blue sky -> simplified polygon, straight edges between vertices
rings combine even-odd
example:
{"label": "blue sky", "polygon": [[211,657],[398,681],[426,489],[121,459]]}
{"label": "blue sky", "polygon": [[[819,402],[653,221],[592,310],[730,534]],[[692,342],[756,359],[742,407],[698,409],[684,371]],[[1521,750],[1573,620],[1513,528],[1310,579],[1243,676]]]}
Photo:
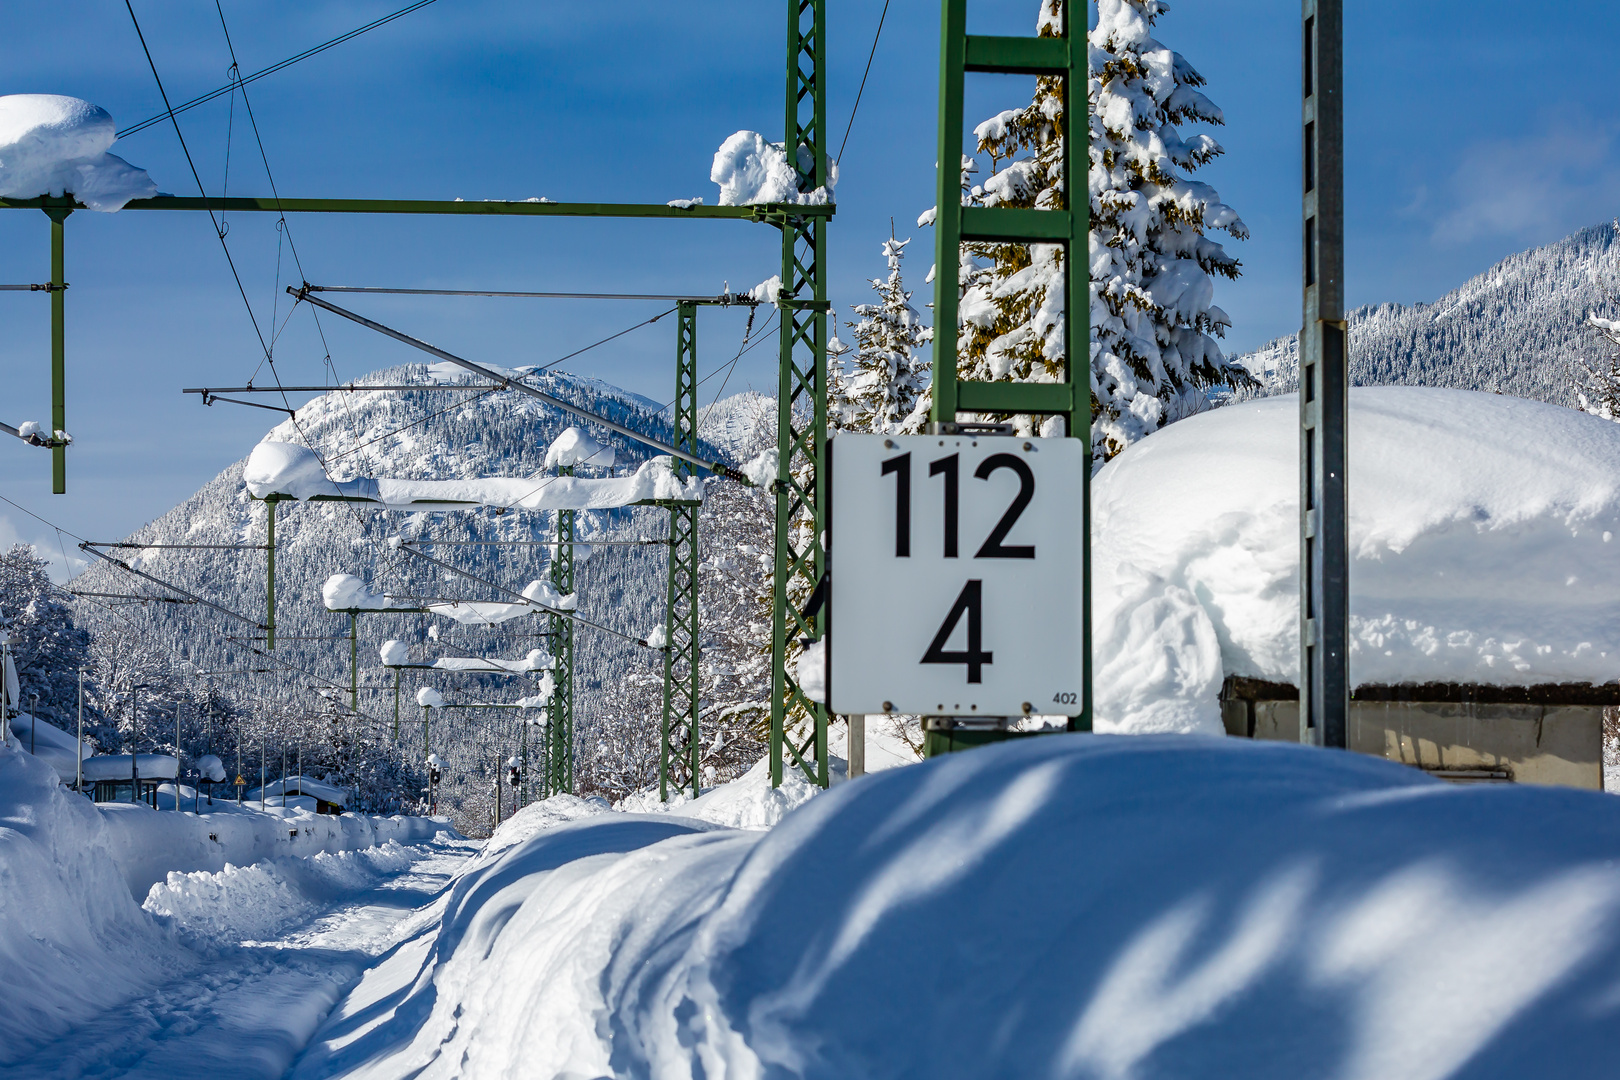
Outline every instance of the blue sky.
{"label": "blue sky", "polygon": [[[650,201],[715,194],[707,169],[719,142],[740,128],[782,136],[785,3],[581,3],[439,0],[427,8],[249,87],[277,187],[283,195]],[[1354,5],[1347,24],[1348,289],[1352,303],[1431,300],[1504,256],[1620,213],[1620,106],[1611,87],[1617,8],[1588,0],[1560,7],[1557,19],[1526,19],[1520,4],[1374,1]],[[223,404],[206,410],[180,387],[242,383],[259,363],[258,343],[205,214],[76,214],[69,222],[70,495],[50,496],[46,454],[9,441],[0,448],[0,494],[92,540],[119,537],[165,511],[249,448],[276,417]],[[630,223],[295,216],[290,230],[310,279],[322,283],[548,290],[703,291],[752,284],[777,271],[779,240],[771,228],[743,223]],[[1214,133],[1229,153],[1198,173],[1244,216],[1254,238],[1231,246],[1245,265],[1241,281],[1219,285],[1216,299],[1233,317],[1232,352],[1255,346],[1298,326],[1298,6],[1289,2],[1175,3],[1157,36],[1203,71],[1228,124]],[[842,312],[863,299],[891,224],[914,244],[909,277],[921,294],[933,238],[913,223],[932,202],[938,43],[937,0],[895,0],[844,156],[829,258],[831,294]],[[122,2],[67,0],[52,5],[12,5],[0,44],[0,92],[61,92],[97,101],[126,126],[162,106]],[[543,363],[658,312],[650,305],[373,297],[353,306],[466,356],[502,364]],[[231,0],[224,7],[242,69],[252,72],[404,5],[402,0],[302,3]],[[224,84],[229,58],[212,0],[145,0],[134,5],[174,102]],[[43,296],[0,293],[0,419],[47,418],[48,318]],[[269,193],[241,106],[223,99],[182,115],[181,126],[209,194],[219,193],[229,156],[231,193]],[[841,142],[882,0],[830,0],[829,122]],[[564,366],[667,400],[673,327],[664,321]],[[262,325],[273,315],[278,235],[268,214],[234,217],[228,241]],[[0,212],[0,282],[42,281],[48,273],[48,231],[42,214]],[[165,192],[196,194],[172,128],[160,124],[120,142],[113,150],[150,171]],[[391,341],[326,321],[332,364],[342,379],[417,357]],[[285,382],[325,382],[325,350],[301,311],[276,348]],[[731,359],[743,333],[738,313],[705,313],[699,328],[704,370]],[[1035,0],[973,0],[975,32],[1028,32]],[[1018,103],[1023,83],[982,78],[970,85],[970,121]],[[0,544],[20,537],[56,551],[55,533],[0,504]],[[769,345],[750,353],[727,389],[772,388],[776,369]],[[282,283],[297,274],[283,249]]]}

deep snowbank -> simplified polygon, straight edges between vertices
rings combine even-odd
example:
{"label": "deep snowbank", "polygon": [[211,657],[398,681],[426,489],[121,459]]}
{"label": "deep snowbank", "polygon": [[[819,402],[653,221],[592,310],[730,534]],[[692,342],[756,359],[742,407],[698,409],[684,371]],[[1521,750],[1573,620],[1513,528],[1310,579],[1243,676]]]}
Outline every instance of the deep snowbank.
{"label": "deep snowbank", "polygon": [[[369,848],[389,842],[408,843],[428,840],[441,831],[455,832],[447,820],[416,817],[374,817],[347,813],[339,817],[272,805],[262,809],[239,809],[234,802],[219,799],[200,816],[188,812],[193,800],[189,788],[181,787],[185,813],[151,809],[141,804],[100,804],[99,811],[117,851],[117,864],[134,896],[144,898],[152,885],[165,880],[171,871],[222,871],[228,863],[241,867],[267,859],[299,857]],[[159,797],[160,807],[172,798],[172,787],[165,786]]]}
{"label": "deep snowbank", "polygon": [[1129,1078],[1334,1076],[1346,1080],[1605,1075],[1620,1047],[1613,1020],[1620,949],[1620,803],[1597,794],[1533,787],[1451,787],[1378,759],[1282,744],[1176,737],[1056,736],[961,754],[835,786],[765,832],[718,830],[684,818],[593,813],[538,829],[520,813],[510,825],[525,837],[466,868],[437,927],[398,947],[340,1005],[293,1073],[298,1077],[696,1076]]}
{"label": "deep snowbank", "polygon": [[373,848],[319,854],[306,858],[279,858],[243,867],[228,864],[220,871],[170,872],[164,881],[153,885],[142,906],[192,946],[231,946],[246,940],[263,939],[307,919],[340,893],[352,893],[411,866],[418,854],[396,842],[390,841]]}
{"label": "deep snowbank", "polygon": [[[387,872],[409,856],[397,841],[449,830],[445,822],[410,823],[410,819],[333,819],[289,811],[245,812],[216,803],[219,813],[199,817],[133,806],[101,807],[62,788],[53,769],[32,755],[0,747],[0,973],[4,974],[6,1001],[0,1012],[0,1068],[28,1060],[29,1051],[122,1005],[131,995],[191,971],[200,958],[184,944],[222,944],[285,926],[287,918],[306,914],[335,891]],[[259,867],[225,867],[225,857],[245,865],[259,849],[280,857]],[[216,868],[221,874],[168,873],[169,868]],[[324,1006],[309,1016],[305,1036],[324,1013]],[[283,1048],[283,1066],[300,1042]],[[383,845],[368,851],[338,850],[374,844]],[[330,987],[334,999],[342,982]]]}
{"label": "deep snowbank", "polygon": [[0,747],[0,972],[4,973],[6,1004],[0,1011],[0,1065],[14,1061],[20,1046],[37,1037],[62,1032],[77,1020],[112,1006],[149,979],[150,971],[184,966],[189,960],[174,942],[161,934],[133,897],[120,870],[118,845],[93,804],[62,789],[54,770],[35,757]]}
{"label": "deep snowbank", "polygon": [[[1620,426],[1562,407],[1492,394],[1418,387],[1367,387],[1350,391],[1351,678],[1353,684],[1443,681],[1519,685],[1562,681],[1609,682],[1620,672]],[[1215,697],[1225,674],[1294,682],[1298,663],[1298,402],[1292,394],[1224,408],[1176,423],[1123,452],[1100,472],[1092,488],[1098,722],[1100,730],[1221,730]]]}
{"label": "deep snowbank", "polygon": [[[789,763],[784,766],[783,785],[774,789],[770,782],[770,758],[762,757],[747,773],[734,781],[704,790],[693,800],[684,792],[673,792],[668,802],[660,801],[658,789],[634,793],[616,804],[615,809],[630,813],[668,813],[730,828],[758,830],[774,827],[790,812],[821,793],[821,789],[810,783],[801,771]],[[847,764],[841,759],[829,757],[832,780],[839,783],[847,774]]]}

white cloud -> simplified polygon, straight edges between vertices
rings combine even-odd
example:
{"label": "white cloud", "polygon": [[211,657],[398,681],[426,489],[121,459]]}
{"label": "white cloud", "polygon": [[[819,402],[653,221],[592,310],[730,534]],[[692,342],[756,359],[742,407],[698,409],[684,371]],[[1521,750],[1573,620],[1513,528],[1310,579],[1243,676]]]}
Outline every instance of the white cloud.
{"label": "white cloud", "polygon": [[1543,123],[1520,136],[1479,142],[1462,152],[1449,183],[1422,200],[1434,216],[1432,236],[1438,242],[1459,244],[1498,236],[1528,243],[1542,242],[1614,216],[1620,205],[1620,126],[1611,121],[1594,122],[1569,118]]}
{"label": "white cloud", "polygon": [[37,556],[46,560],[49,565],[48,571],[52,580],[60,584],[65,582],[86,568],[87,560],[73,553],[75,549],[68,545],[66,538],[59,538],[54,533],[34,534],[24,534],[6,515],[0,515],[0,552],[9,551],[15,544],[25,544],[33,547]]}

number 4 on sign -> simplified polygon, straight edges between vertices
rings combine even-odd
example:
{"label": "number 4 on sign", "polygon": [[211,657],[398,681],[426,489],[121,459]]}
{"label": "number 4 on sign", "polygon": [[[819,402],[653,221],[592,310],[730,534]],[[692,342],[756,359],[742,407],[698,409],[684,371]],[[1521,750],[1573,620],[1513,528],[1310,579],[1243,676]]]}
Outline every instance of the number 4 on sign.
{"label": "number 4 on sign", "polygon": [[996,718],[1029,714],[1056,695],[1050,711],[1076,715],[1085,654],[1084,547],[1087,460],[1083,440],[959,434],[892,436],[845,432],[831,439],[829,469],[827,682],[829,707],[836,712]]}
{"label": "number 4 on sign", "polygon": [[[982,667],[993,663],[993,652],[982,649],[982,581],[968,580],[921,660],[925,664],[963,664],[967,666],[967,682],[974,685],[982,682]],[[966,613],[967,619],[967,648],[960,651],[946,651],[945,645]]]}

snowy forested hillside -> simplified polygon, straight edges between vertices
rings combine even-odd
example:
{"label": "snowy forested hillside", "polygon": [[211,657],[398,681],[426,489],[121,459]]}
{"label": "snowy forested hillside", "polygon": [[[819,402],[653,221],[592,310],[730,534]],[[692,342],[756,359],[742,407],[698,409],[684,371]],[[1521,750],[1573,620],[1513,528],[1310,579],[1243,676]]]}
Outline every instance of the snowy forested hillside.
{"label": "snowy forested hillside", "polygon": [[[366,615],[359,622],[362,721],[356,723],[321,700],[316,682],[348,683],[347,617],[323,610],[320,585],[330,574],[351,573],[395,595],[468,600],[508,599],[477,582],[447,573],[389,544],[389,539],[544,541],[554,538],[554,514],[497,509],[409,514],[338,503],[282,503],[277,518],[277,643],[273,664],[250,652],[261,632],[200,605],[77,606],[83,625],[97,634],[101,660],[96,698],[110,713],[127,708],[129,688],[166,661],[179,671],[248,672],[209,679],[247,715],[240,728],[255,774],[260,734],[274,763],[284,746],[325,768],[362,755],[358,740],[389,754],[394,704],[392,674],[379,666],[378,647],[392,637],[408,643],[413,664],[459,655],[517,658],[543,644],[543,619],[524,618],[492,626],[469,626],[421,615]],[[361,476],[446,479],[479,476],[542,477],[546,448],[574,419],[531,398],[464,391],[336,393],[314,400],[266,437],[313,444],[337,480]],[[617,796],[656,780],[663,654],[584,626],[577,636],[578,787]],[[753,683],[769,672],[733,634],[733,618],[759,619],[748,601],[763,573],[744,549],[750,537],[768,560],[769,501],[766,494],[715,480],[703,518],[703,547],[714,571],[705,578],[705,691],[715,690],[714,711],[767,696]],[[495,764],[518,751],[519,717],[538,718],[539,712],[446,710],[433,716],[433,749],[448,762],[444,808],[466,827],[488,827]],[[651,545],[597,545],[577,568],[581,615],[636,639],[663,622],[667,548]],[[266,575],[263,551],[125,550],[112,552],[147,573],[259,621],[264,617]],[[131,539],[147,544],[264,544],[265,506],[248,498],[239,461]],[[435,685],[451,701],[510,702],[536,691],[530,678],[405,671],[403,766],[413,770],[422,755],[422,712],[413,702],[417,686]],[[666,439],[669,419],[657,404],[594,380],[547,372],[529,380],[549,393]],[[437,544],[432,555],[513,591],[546,574],[548,547]],[[708,452],[729,459],[743,456],[758,437],[772,438],[773,400],[738,394],[703,418],[716,437]],[[577,528],[581,539],[658,540],[667,535],[667,512],[655,507],[580,513]],[[720,747],[706,757],[722,780],[743,771],[759,755],[744,711],[735,712]],[[162,591],[103,563],[74,581],[78,590],[159,595]],[[413,365],[376,372],[361,383],[432,382],[441,372]],[[617,437],[617,472],[634,471],[652,452]],[[287,663],[307,673],[266,670]]]}
{"label": "snowy forested hillside", "polygon": [[[1589,313],[1613,315],[1620,306],[1620,246],[1615,223],[1588,227],[1559,242],[1512,256],[1433,303],[1413,305],[1383,304],[1359,308],[1349,313],[1352,381],[1357,385],[1406,384],[1485,390],[1569,405],[1576,403],[1568,366],[1575,359],[1592,359],[1604,351],[1586,322]],[[1297,335],[1289,335],[1237,359],[1276,392],[1293,391],[1297,377]]]}

